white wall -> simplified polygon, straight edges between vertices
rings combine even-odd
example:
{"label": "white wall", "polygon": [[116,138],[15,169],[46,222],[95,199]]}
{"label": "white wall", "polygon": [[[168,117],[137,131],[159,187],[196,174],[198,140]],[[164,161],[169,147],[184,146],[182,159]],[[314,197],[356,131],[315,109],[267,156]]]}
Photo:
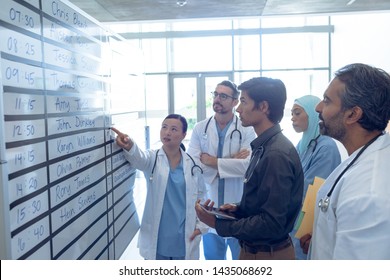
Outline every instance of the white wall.
{"label": "white wall", "polygon": [[[390,73],[390,11],[386,13],[378,13],[366,14],[356,13],[358,14],[332,16],[331,21],[335,28],[332,38],[331,61],[332,65],[331,70],[332,74],[338,69],[350,63],[364,63],[381,68]],[[346,150],[339,142],[335,141],[338,145],[343,161],[347,156]]]}
{"label": "white wall", "polygon": [[335,27],[334,35],[332,37],[332,47],[331,51],[332,73],[347,64],[360,62],[384,69],[385,71],[390,72],[390,11],[386,13],[361,14],[341,15],[331,16],[332,23]]}

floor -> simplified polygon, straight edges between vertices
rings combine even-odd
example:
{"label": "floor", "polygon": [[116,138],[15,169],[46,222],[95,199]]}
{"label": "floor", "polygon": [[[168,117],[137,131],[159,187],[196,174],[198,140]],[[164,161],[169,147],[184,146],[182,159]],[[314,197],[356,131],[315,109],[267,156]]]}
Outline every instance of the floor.
{"label": "floor", "polygon": [[[136,179],[134,191],[133,195],[134,197],[134,201],[137,201],[138,203],[136,206],[138,210],[139,219],[141,220],[143,211],[144,203],[146,195],[146,185],[144,176],[138,172]],[[138,239],[138,232],[133,239],[120,258],[120,260],[144,260],[139,254],[139,248],[137,247]],[[201,241],[200,246],[200,259],[204,261],[203,245]],[[227,259],[231,261],[231,254],[229,249],[227,255]]]}
{"label": "floor", "polygon": [[138,232],[133,239],[120,258],[120,260],[143,260],[143,259],[139,254],[139,249],[137,248],[138,234]]}
{"label": "floor", "polygon": [[[122,255],[120,259],[121,260],[143,260],[143,259],[139,254],[139,249],[137,248],[138,234],[138,232]],[[204,260],[203,245],[201,241],[200,246],[200,260]],[[230,260],[231,260],[231,256],[230,249],[227,254],[227,259]]]}

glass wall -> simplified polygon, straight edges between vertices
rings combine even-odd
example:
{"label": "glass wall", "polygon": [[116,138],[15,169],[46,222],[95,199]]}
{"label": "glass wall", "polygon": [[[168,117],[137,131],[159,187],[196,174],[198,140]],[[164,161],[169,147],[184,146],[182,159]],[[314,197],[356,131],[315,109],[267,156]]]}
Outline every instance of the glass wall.
{"label": "glass wall", "polygon": [[[295,144],[301,136],[293,131],[290,120],[291,108],[295,99],[303,95],[312,94],[321,97],[330,77],[330,40],[333,30],[328,16],[312,16],[308,17],[299,16],[280,18],[257,18],[201,20],[175,21],[161,23],[133,23],[109,26],[116,32],[120,33],[132,43],[141,46],[145,59],[146,87],[146,107],[147,121],[150,128],[150,144],[158,143],[161,121],[169,113],[173,113],[175,106],[187,98],[186,90],[169,82],[169,76],[189,73],[200,76],[216,72],[230,72],[237,84],[253,77],[264,76],[281,79],[286,85],[288,97],[282,127]],[[211,110],[210,103],[204,102],[196,105],[206,107],[204,111],[210,114]],[[202,100],[200,96],[191,95],[194,100]],[[181,89],[182,94],[173,91]],[[192,114],[188,118],[195,118]]]}
{"label": "glass wall", "polygon": [[280,69],[319,68],[328,66],[329,57],[328,48],[328,34],[324,33],[291,33],[287,34],[266,34],[262,36],[262,69]]}
{"label": "glass wall", "polygon": [[169,58],[170,56],[170,72],[197,72],[220,71],[232,70],[232,36],[214,36],[212,37],[179,38],[172,38],[170,41]]}

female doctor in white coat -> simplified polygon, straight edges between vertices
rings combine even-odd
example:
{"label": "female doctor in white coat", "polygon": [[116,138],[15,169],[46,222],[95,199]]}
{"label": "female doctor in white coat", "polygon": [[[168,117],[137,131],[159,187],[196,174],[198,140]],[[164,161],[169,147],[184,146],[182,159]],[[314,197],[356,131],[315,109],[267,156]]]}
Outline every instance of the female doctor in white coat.
{"label": "female doctor in white coat", "polygon": [[145,207],[140,229],[139,242],[140,254],[146,259],[173,260],[192,259],[199,259],[199,252],[200,236],[208,230],[207,226],[199,221],[196,215],[194,205],[198,199],[204,200],[206,190],[202,175],[202,170],[181,147],[181,142],[185,138],[187,129],[187,122],[181,115],[171,114],[164,119],[160,132],[160,138],[163,145],[161,149],[142,151],[130,137],[114,128],[111,129],[117,134],[116,142],[124,151],[125,156],[132,166],[144,172],[147,183],[147,193]]}

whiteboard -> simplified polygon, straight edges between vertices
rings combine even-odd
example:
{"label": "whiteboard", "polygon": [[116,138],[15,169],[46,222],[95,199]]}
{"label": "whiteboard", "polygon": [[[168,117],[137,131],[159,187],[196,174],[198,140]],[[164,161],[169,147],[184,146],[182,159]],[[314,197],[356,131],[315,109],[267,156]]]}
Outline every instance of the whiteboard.
{"label": "whiteboard", "polygon": [[[3,0],[0,12],[0,69],[1,73],[0,124],[0,172],[1,184],[0,197],[2,204],[0,221],[1,239],[1,259],[118,259],[139,229],[139,221],[133,197],[133,190],[136,171],[126,162],[121,150],[113,142],[109,129],[116,114],[133,116],[134,112],[117,111],[113,115],[111,107],[112,88],[121,85],[113,85],[112,74],[119,71],[112,68],[120,64],[111,60],[125,60],[127,54],[116,47],[122,39],[104,28],[96,21],[68,2],[35,0],[17,1]],[[139,73],[131,73],[133,80]]]}

